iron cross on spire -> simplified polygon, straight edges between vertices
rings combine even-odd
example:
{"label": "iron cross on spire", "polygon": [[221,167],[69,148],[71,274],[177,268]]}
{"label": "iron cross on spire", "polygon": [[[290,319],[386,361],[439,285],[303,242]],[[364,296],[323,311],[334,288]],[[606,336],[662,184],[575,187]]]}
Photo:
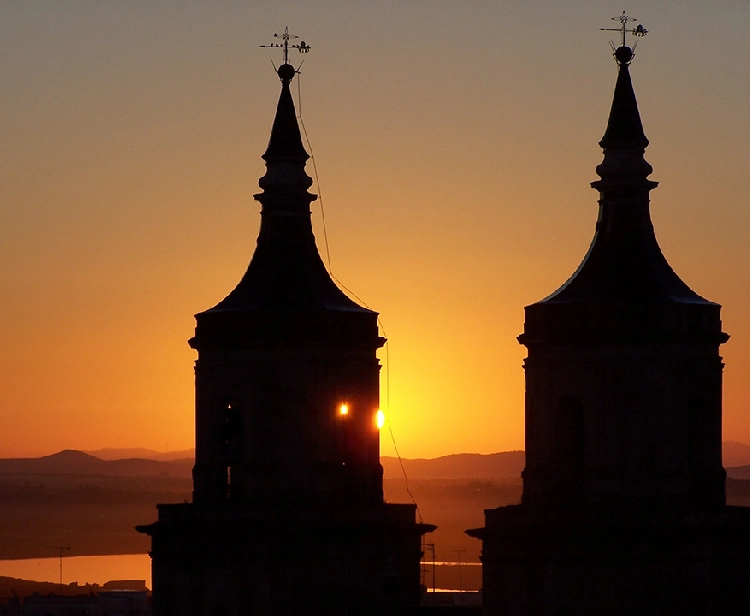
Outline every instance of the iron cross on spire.
{"label": "iron cross on spire", "polygon": [[621,15],[610,18],[614,21],[619,21],[621,25],[619,28],[599,28],[603,31],[617,31],[622,33],[622,41],[621,46],[626,47],[626,34],[629,33],[636,37],[644,37],[649,31],[640,24],[630,29],[627,26],[629,22],[635,23],[639,20],[626,15],[624,10]]}
{"label": "iron cross on spire", "polygon": [[287,26],[282,34],[274,33],[274,37],[282,39],[282,43],[272,43],[268,45],[262,45],[259,47],[266,47],[283,48],[283,64],[289,64],[288,58],[289,48],[297,49],[301,53],[306,53],[310,51],[310,46],[306,44],[304,40],[299,43],[294,44],[290,44],[290,40],[299,38],[298,36],[289,34]]}

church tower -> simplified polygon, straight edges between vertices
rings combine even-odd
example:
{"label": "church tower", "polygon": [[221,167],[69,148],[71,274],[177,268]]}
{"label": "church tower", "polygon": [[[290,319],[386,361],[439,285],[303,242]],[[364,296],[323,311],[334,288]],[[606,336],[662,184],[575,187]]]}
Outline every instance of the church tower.
{"label": "church tower", "polygon": [[199,504],[258,502],[272,503],[299,502],[324,505],[345,502],[369,505],[382,503],[382,471],[379,459],[379,433],[375,418],[379,407],[379,362],[375,353],[385,340],[378,335],[377,313],[356,304],[333,283],[318,253],[312,229],[310,203],[317,198],[307,190],[313,182],[304,171],[308,155],[303,146],[289,86],[296,72],[289,63],[279,67],[282,89],[268,147],[264,155],[266,174],[260,180],[261,225],[255,252],[244,276],[234,290],[216,306],[195,316],[198,324],[190,345],[200,353],[196,365],[196,461],[194,471],[194,503]]}
{"label": "church tower", "polygon": [[420,595],[420,538],[435,527],[415,522],[415,505],[384,504],[379,456],[379,363],[376,353],[385,341],[378,333],[377,314],[349,299],[333,282],[318,253],[312,228],[310,206],[317,196],[307,191],[313,182],[304,171],[308,155],[303,145],[289,87],[297,71],[285,60],[278,70],[282,90],[265,155],[266,172],[260,181],[261,224],[256,249],[247,270],[235,289],[214,307],[196,315],[197,327],[189,345],[196,350],[196,452],[193,503],[158,506],[158,522],[138,529],[151,535],[155,616],[345,614],[379,615],[411,613],[418,608]]}
{"label": "church tower", "polygon": [[721,456],[721,404],[722,367],[718,346],[729,338],[721,331],[720,306],[697,295],[674,272],[660,250],[649,215],[649,192],[658,185],[647,178],[653,170],[643,157],[647,145],[629,73],[632,50],[621,46],[615,54],[619,70],[607,129],[600,143],[605,157],[596,170],[601,179],[590,184],[599,192],[599,214],[593,241],[579,268],[563,286],[546,298],[526,308],[525,328],[518,340],[527,347],[526,372],[526,468],[524,472],[524,503],[545,505],[568,501],[588,503],[655,502],[678,505],[719,506],[725,504],[724,479]]}
{"label": "church tower", "polygon": [[518,340],[526,347],[526,463],[521,505],[486,510],[485,527],[467,532],[483,540],[484,614],[551,616],[555,614],[719,614],[736,602],[748,606],[748,510],[725,507],[725,476],[721,456],[722,359],[718,347],[729,338],[721,329],[720,306],[697,295],[674,272],[659,249],[649,212],[649,194],[658,184],[648,178],[653,170],[644,157],[647,142],[628,70],[634,53],[624,44],[615,51],[618,73],[608,125],[600,145],[605,153],[592,186],[599,194],[599,213],[593,241],[579,268],[555,293],[525,308],[525,327]]}

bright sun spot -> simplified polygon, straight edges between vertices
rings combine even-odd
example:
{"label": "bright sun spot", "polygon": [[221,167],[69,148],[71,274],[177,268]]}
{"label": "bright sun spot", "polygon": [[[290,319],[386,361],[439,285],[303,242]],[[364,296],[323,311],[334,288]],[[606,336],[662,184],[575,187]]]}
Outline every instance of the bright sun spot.
{"label": "bright sun spot", "polygon": [[383,411],[379,409],[378,410],[376,414],[376,424],[378,429],[382,429],[384,425],[385,421],[385,415]]}

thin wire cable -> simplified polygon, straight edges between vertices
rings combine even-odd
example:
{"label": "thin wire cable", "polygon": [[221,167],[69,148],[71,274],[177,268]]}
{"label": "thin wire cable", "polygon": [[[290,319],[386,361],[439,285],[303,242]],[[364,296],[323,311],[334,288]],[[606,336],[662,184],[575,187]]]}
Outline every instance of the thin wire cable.
{"label": "thin wire cable", "polygon": [[[335,275],[332,270],[330,252],[322,193],[314,153],[304,121],[302,117],[301,80],[301,74],[298,73],[298,105],[299,112],[297,116],[303,131],[313,167],[313,171],[315,178],[315,182],[318,193],[318,203],[320,207],[327,266],[328,273],[332,278],[348,295],[352,297],[365,307],[371,309],[367,303],[349,288],[339,279]],[[379,318],[378,322],[383,330],[383,334],[386,339],[385,331]]]}
{"label": "thin wire cable", "polygon": [[318,202],[320,207],[327,264],[329,274],[336,280],[332,273],[330,253],[323,201],[322,191],[320,185],[318,173],[314,154],[307,130],[302,117],[301,80],[301,73],[298,72],[298,107],[299,111],[297,117],[303,130],[309,151],[310,159],[312,163],[318,197]]}
{"label": "thin wire cable", "polygon": [[405,488],[416,509],[417,518],[420,524],[424,523],[421,512],[414,496],[409,486],[409,482],[407,473],[403,463],[403,460],[398,449],[392,427],[392,423],[390,419],[390,358],[389,345],[386,339],[385,347],[386,355],[386,403],[388,411],[388,429],[397,458],[404,478]]}
{"label": "thin wire cable", "polygon": [[[322,193],[320,185],[314,153],[302,115],[301,80],[301,73],[298,72],[298,102],[297,107],[299,111],[297,117],[302,128],[308,148],[313,168],[321,215],[328,273],[332,278],[347,294],[355,299],[366,308],[370,309],[366,302],[362,299],[335,276],[332,270]],[[390,418],[390,354],[388,340],[385,328],[379,316],[376,321],[382,331],[385,342],[384,346],[386,353],[386,414],[389,434],[404,478],[406,491],[416,508],[416,512],[419,523],[423,523],[421,512],[414,496],[409,486],[408,476],[401,456],[397,446]]]}
{"label": "thin wire cable", "polygon": [[421,512],[414,496],[409,486],[408,476],[401,456],[397,446],[390,418],[390,346],[385,328],[379,316],[378,315],[377,321],[382,331],[385,340],[384,347],[386,355],[385,370],[385,390],[386,414],[389,434],[404,478],[405,486],[407,493],[415,506],[418,519],[420,523],[423,523]]}

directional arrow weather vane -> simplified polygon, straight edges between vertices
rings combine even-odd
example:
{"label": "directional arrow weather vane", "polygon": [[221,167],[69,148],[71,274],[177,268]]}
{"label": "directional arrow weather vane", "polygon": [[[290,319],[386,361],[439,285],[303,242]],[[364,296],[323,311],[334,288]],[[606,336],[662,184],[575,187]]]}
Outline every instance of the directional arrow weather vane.
{"label": "directional arrow weather vane", "polygon": [[283,64],[289,64],[288,58],[289,48],[296,49],[301,53],[308,53],[312,47],[306,44],[304,40],[294,44],[290,44],[290,40],[299,38],[298,36],[289,34],[288,28],[286,26],[283,34],[274,33],[274,37],[282,39],[282,43],[272,43],[268,45],[262,45],[259,47],[264,47],[283,48]]}
{"label": "directional arrow weather vane", "polygon": [[622,36],[622,41],[621,46],[626,47],[626,34],[629,33],[636,37],[642,37],[648,34],[648,30],[641,24],[629,29],[627,24],[631,22],[635,24],[639,20],[626,15],[624,10],[621,15],[610,18],[614,21],[619,21],[621,25],[619,28],[599,28],[603,31],[612,31],[621,32]]}

